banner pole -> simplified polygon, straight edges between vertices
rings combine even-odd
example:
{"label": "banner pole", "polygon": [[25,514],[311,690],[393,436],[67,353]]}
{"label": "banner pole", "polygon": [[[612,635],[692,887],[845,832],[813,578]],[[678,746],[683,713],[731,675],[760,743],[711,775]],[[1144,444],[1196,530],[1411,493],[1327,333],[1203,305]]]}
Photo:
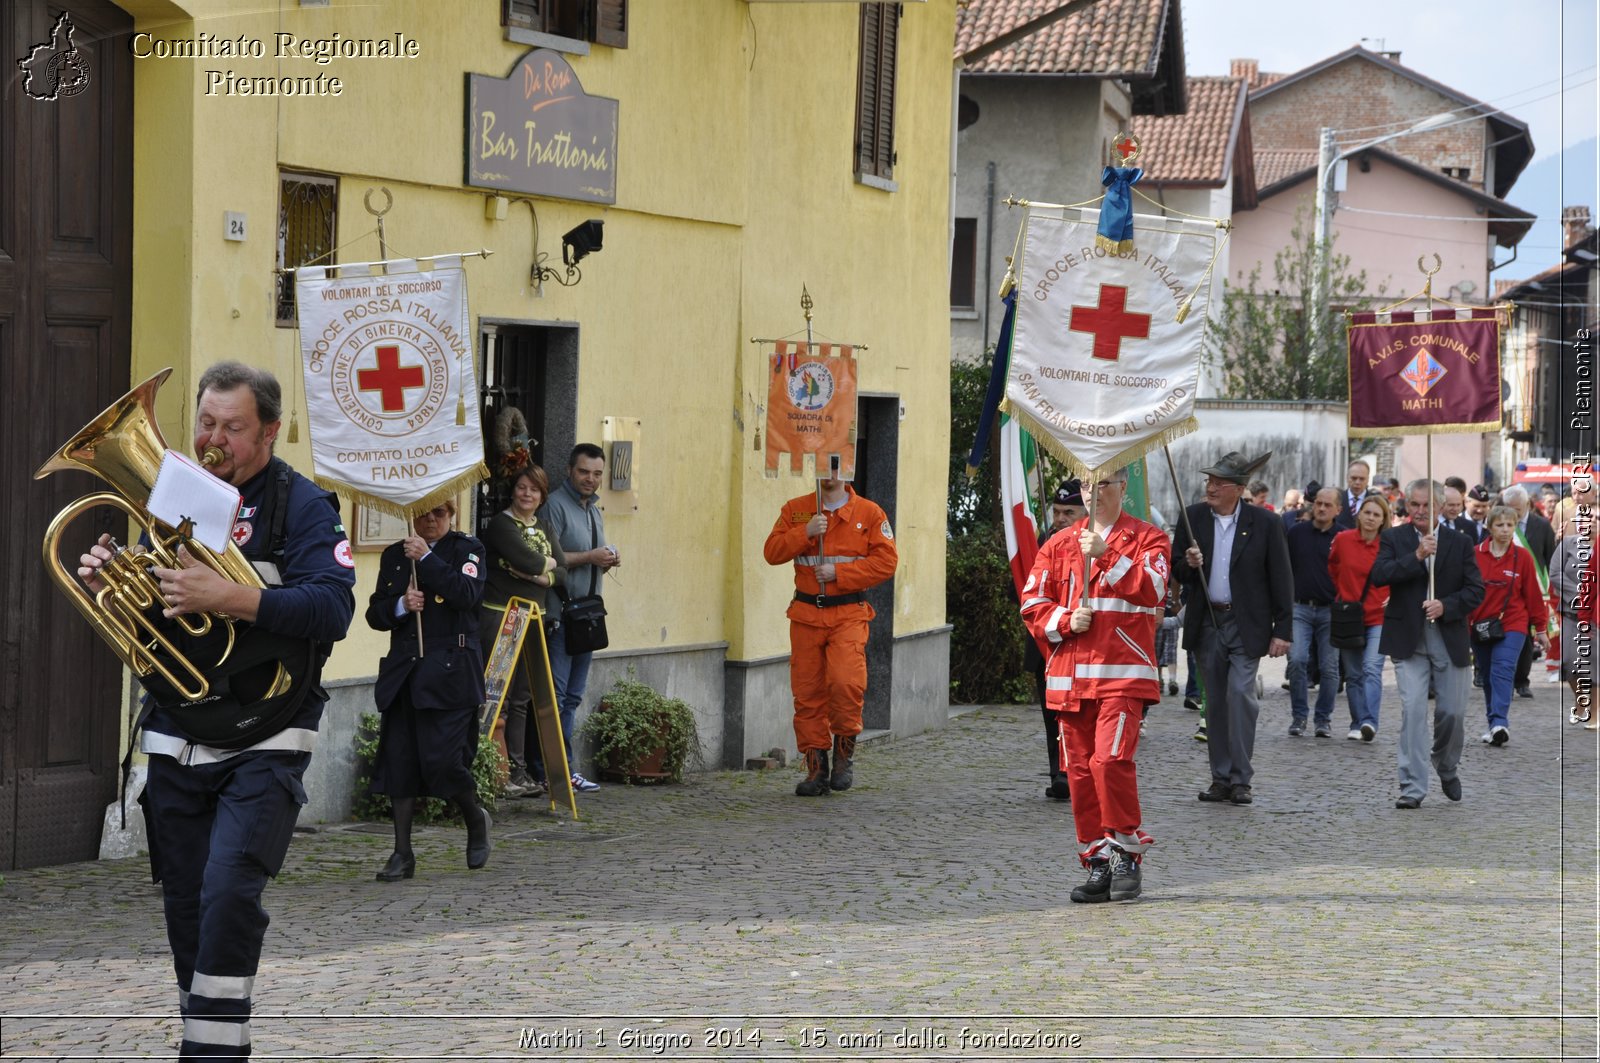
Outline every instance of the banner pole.
{"label": "banner pole", "polygon": [[[1190,543],[1197,545],[1197,540],[1188,513],[1168,445],[1163,444],[1162,448],[1165,456],[1185,529]],[[1206,603],[1207,612],[1213,627],[1217,627],[1216,617],[1207,591],[1203,596]],[[1177,559],[1173,559],[1173,568],[1176,569]]]}
{"label": "banner pole", "polygon": [[[1436,521],[1434,488],[1432,434],[1426,437],[1426,460],[1428,487],[1429,534],[1433,534],[1437,539],[1438,529]],[[1428,597],[1431,601],[1435,595],[1435,561],[1431,557],[1428,567]],[[1469,559],[1472,564],[1476,560]],[[1436,552],[1434,558],[1438,557]]]}
{"label": "banner pole", "polygon": [[[425,650],[421,611],[414,614],[416,626],[419,659],[425,655]],[[415,560],[411,560],[411,581],[410,585],[414,590],[419,587]]]}

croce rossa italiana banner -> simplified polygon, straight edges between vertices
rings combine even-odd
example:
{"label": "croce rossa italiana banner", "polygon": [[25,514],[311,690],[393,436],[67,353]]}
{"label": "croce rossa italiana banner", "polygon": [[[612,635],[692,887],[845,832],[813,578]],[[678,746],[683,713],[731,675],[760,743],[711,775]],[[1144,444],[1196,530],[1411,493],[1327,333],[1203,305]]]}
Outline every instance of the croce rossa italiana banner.
{"label": "croce rossa italiana banner", "polygon": [[410,519],[486,477],[464,276],[459,256],[434,260],[432,269],[418,271],[416,262],[388,262],[386,273],[370,272],[372,264],[332,268],[315,267],[298,270],[296,285],[305,388],[316,483],[351,499]]}
{"label": "croce rossa italiana banner", "polygon": [[[1134,250],[1120,254],[1096,248],[1096,210],[1035,209],[1025,221],[1016,299],[1015,329],[1004,408],[1078,475],[1115,470],[1198,426],[1193,416],[1199,369],[1199,356],[1210,293],[1208,267],[1216,249],[1216,225],[1135,215]],[[1178,321],[1179,308],[1193,296],[1184,321]]]}

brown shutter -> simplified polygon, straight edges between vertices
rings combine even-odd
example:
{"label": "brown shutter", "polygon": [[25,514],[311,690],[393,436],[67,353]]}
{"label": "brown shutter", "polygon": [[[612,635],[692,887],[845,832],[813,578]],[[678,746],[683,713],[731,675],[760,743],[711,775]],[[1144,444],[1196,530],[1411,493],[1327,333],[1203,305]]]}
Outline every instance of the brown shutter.
{"label": "brown shutter", "polygon": [[896,57],[900,4],[868,3],[861,7],[860,64],[858,82],[858,109],[856,127],[856,172],[891,180],[895,160],[893,133]]}
{"label": "brown shutter", "polygon": [[593,28],[593,41],[597,43],[619,48],[627,48],[628,26],[628,0],[591,0],[590,24]]}
{"label": "brown shutter", "polygon": [[546,32],[546,19],[548,3],[544,0],[502,0],[502,24],[540,32]]}

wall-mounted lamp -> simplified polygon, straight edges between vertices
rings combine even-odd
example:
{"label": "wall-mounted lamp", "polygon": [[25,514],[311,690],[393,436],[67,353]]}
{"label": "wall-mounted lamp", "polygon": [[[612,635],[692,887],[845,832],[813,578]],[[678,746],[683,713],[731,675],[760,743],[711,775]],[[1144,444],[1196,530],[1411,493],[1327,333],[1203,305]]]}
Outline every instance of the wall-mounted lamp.
{"label": "wall-mounted lamp", "polygon": [[586,220],[567,232],[562,239],[562,258],[565,268],[563,272],[544,265],[545,255],[538,250],[539,225],[536,209],[530,200],[519,200],[528,204],[532,216],[535,259],[531,269],[531,282],[537,292],[542,292],[543,282],[552,280],[563,286],[573,286],[582,281],[578,263],[586,256],[603,248],[603,221],[596,219]]}

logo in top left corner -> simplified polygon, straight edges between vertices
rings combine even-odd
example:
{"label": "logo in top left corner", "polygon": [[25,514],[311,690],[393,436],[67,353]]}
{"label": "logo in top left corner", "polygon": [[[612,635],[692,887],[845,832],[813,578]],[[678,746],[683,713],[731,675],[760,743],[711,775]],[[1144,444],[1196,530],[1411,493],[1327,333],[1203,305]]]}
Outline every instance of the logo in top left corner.
{"label": "logo in top left corner", "polygon": [[88,58],[76,47],[73,38],[75,28],[68,12],[63,11],[55,23],[48,40],[33,47],[17,64],[23,73],[22,87],[28,97],[42,101],[54,101],[79,94],[88,86],[90,79]]}

